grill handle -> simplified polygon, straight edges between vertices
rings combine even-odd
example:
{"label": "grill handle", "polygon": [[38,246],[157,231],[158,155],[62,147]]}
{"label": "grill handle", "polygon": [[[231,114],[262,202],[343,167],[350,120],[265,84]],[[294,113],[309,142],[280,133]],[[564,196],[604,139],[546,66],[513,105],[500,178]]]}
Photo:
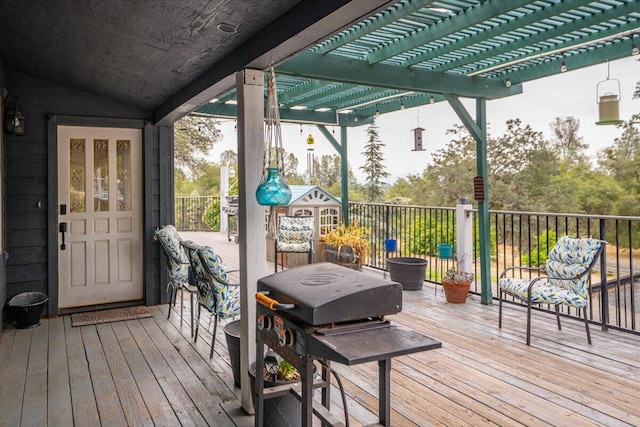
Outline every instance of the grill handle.
{"label": "grill handle", "polygon": [[287,304],[279,303],[278,301],[267,296],[267,294],[262,292],[258,292],[255,296],[256,297],[256,301],[270,309],[275,311],[276,310],[286,311],[291,310],[295,308],[295,304]]}

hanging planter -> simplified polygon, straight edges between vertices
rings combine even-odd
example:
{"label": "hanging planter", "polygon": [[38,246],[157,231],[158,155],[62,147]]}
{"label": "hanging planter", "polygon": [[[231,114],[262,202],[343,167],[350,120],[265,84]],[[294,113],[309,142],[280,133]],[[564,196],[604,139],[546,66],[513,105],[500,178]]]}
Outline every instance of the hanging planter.
{"label": "hanging planter", "polygon": [[266,136],[264,161],[263,166],[263,177],[261,182],[256,191],[256,199],[259,204],[265,206],[283,206],[288,204],[291,199],[291,191],[285,180],[284,173],[284,157],[283,153],[281,128],[276,89],[275,73],[272,65],[269,70],[267,104],[267,117],[265,121],[265,132]]}

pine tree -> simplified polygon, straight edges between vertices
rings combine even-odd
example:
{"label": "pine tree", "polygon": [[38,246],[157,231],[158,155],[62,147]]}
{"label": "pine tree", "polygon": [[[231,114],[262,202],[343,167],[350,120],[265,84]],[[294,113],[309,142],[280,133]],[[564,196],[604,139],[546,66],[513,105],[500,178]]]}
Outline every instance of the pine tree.
{"label": "pine tree", "polygon": [[374,202],[378,201],[382,198],[384,181],[389,175],[383,163],[384,159],[381,149],[386,146],[381,141],[379,135],[377,125],[375,121],[367,128],[366,133],[368,138],[365,151],[360,154],[365,155],[365,165],[359,168],[366,174],[365,188],[369,202]]}

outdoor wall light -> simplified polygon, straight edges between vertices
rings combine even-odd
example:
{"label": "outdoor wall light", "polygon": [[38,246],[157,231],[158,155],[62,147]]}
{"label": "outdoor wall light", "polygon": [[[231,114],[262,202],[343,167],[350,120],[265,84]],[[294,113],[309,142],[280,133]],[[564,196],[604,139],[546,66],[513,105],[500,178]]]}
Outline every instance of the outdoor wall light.
{"label": "outdoor wall light", "polygon": [[25,117],[18,109],[19,102],[20,102],[18,98],[14,96],[10,96],[6,98],[5,110],[6,108],[5,119],[5,134],[13,134],[19,136],[25,136]]}

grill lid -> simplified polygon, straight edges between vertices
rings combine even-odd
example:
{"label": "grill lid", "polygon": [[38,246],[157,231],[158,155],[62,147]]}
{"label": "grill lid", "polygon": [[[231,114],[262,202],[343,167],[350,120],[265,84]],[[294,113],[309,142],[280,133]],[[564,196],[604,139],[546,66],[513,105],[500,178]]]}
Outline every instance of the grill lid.
{"label": "grill lid", "polygon": [[312,325],[346,322],[397,313],[402,310],[402,285],[384,279],[373,277],[364,273],[330,263],[316,263],[280,272],[261,278],[257,285],[257,291],[269,291],[269,297],[283,304],[295,304],[294,308],[287,311],[288,314]]}

